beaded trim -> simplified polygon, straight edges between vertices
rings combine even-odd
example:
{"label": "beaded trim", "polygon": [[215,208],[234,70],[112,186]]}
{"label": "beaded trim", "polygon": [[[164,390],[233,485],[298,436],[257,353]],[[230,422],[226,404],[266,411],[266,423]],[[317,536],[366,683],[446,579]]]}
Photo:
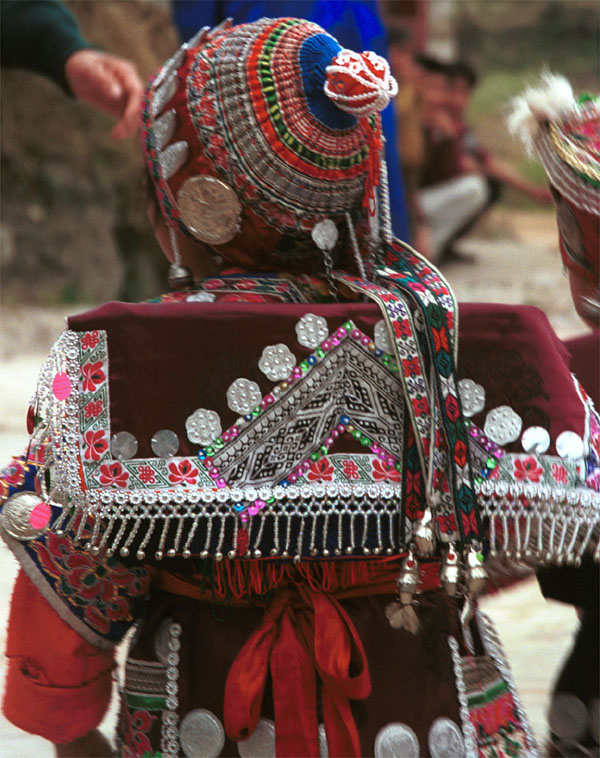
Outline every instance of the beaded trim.
{"label": "beaded trim", "polygon": [[478,758],[479,754],[477,746],[477,742],[475,728],[470,719],[469,714],[466,688],[464,680],[458,643],[454,637],[448,636],[448,642],[451,652],[459,705],[459,710],[462,726],[462,733],[465,741],[464,758]]}

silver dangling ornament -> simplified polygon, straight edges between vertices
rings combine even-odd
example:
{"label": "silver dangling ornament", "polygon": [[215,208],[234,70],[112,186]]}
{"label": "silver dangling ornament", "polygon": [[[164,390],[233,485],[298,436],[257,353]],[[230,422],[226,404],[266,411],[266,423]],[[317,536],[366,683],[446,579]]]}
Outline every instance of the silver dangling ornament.
{"label": "silver dangling ornament", "polygon": [[315,224],[311,232],[311,236],[315,244],[322,251],[326,276],[331,294],[337,301],[337,285],[333,276],[333,262],[332,253],[338,240],[339,234],[336,224],[330,219],[324,219]]}
{"label": "silver dangling ornament", "polygon": [[413,634],[418,633],[420,626],[419,621],[413,606],[413,598],[418,588],[419,580],[418,563],[410,550],[403,562],[401,571],[396,581],[398,592],[398,599],[388,604],[385,610],[386,616],[391,627],[395,629],[405,629]]}
{"label": "silver dangling ornament", "polygon": [[414,541],[419,554],[423,556],[428,556],[433,553],[434,545],[434,524],[432,512],[430,508],[426,508],[415,532],[414,537]]}
{"label": "silver dangling ornament", "polygon": [[484,560],[483,555],[472,547],[469,547],[466,557],[465,583],[466,587],[466,600],[461,615],[461,620],[464,627],[472,618],[475,608],[475,602],[477,597],[484,589],[488,580],[488,575],[484,565]]}
{"label": "silver dangling ornament", "polygon": [[459,580],[460,568],[458,555],[453,543],[451,543],[444,558],[440,573],[440,579],[443,587],[447,595],[451,597],[456,597]]}
{"label": "silver dangling ornament", "polygon": [[175,230],[169,226],[169,234],[174,262],[170,264],[168,272],[168,283],[170,288],[174,290],[179,290],[193,286],[194,282],[192,271],[186,266],[182,265]]}

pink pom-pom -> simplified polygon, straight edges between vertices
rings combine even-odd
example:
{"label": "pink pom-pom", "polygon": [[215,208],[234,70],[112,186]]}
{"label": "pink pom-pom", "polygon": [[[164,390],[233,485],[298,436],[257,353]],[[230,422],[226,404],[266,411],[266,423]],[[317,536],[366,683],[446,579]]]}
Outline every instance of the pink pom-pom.
{"label": "pink pom-pom", "polygon": [[357,117],[362,117],[383,110],[398,91],[397,82],[391,74],[388,62],[383,58],[370,51],[359,53],[346,49],[339,52],[326,69],[326,80],[324,86],[324,92],[339,108]]}

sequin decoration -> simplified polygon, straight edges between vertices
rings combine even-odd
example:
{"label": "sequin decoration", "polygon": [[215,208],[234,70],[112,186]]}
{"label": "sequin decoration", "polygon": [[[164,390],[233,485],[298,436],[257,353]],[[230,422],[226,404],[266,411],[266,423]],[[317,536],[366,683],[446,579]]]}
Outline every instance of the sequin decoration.
{"label": "sequin decoration", "polygon": [[196,709],[187,713],[180,726],[179,735],[180,743],[184,753],[189,758],[196,758],[200,756],[207,758],[215,758],[220,755],[225,742],[225,735],[223,727],[220,721],[211,711],[204,709]]}
{"label": "sequin decoration", "polygon": [[227,399],[229,408],[236,413],[247,414],[260,403],[262,397],[260,389],[257,383],[244,378],[239,378],[232,383],[227,391]]}
{"label": "sequin decoration", "polygon": [[213,302],[216,300],[216,296],[214,293],[202,291],[193,292],[186,297],[186,302]]}
{"label": "sequin decoration", "polygon": [[275,741],[275,724],[270,720],[262,718],[258,721],[255,731],[245,740],[237,743],[238,751],[241,758],[275,758],[276,754]]}
{"label": "sequin decoration", "polygon": [[208,445],[221,434],[222,427],[220,417],[216,412],[206,409],[200,408],[193,412],[186,420],[186,428],[188,439],[194,444]]}
{"label": "sequin decoration", "polygon": [[485,406],[485,391],[483,387],[470,379],[463,379],[458,382],[458,388],[464,415],[467,417],[471,417],[482,411]]}
{"label": "sequin decoration", "polygon": [[403,758],[419,758],[420,755],[418,738],[412,729],[403,723],[397,722],[386,725],[380,730],[377,735],[375,740],[374,753],[375,758],[398,758],[400,755]]}
{"label": "sequin decoration", "polygon": [[170,458],[177,454],[179,447],[179,440],[177,436],[173,431],[164,429],[155,433],[151,440],[151,448],[155,455],[160,458]]}
{"label": "sequin decoration", "polygon": [[127,431],[123,431],[113,435],[111,439],[111,452],[114,457],[119,460],[125,460],[134,458],[138,449],[138,442],[135,436]]}
{"label": "sequin decoration", "polygon": [[484,428],[484,434],[499,445],[505,445],[518,439],[522,426],[522,419],[508,406],[499,406],[488,413],[486,417]]}
{"label": "sequin decoration", "polygon": [[52,390],[55,397],[59,400],[65,400],[70,396],[72,388],[71,381],[67,373],[63,372],[59,372],[54,376],[52,384]]}
{"label": "sequin decoration", "polygon": [[579,435],[571,431],[564,431],[556,438],[556,449],[559,456],[564,459],[575,461],[582,459],[584,455],[585,450],[583,441]]}
{"label": "sequin decoration", "polygon": [[48,507],[46,523],[40,525],[39,512],[36,516],[38,506],[45,504],[35,492],[26,491],[17,493],[8,498],[4,504],[0,517],[0,523],[5,533],[18,540],[30,540],[38,537],[48,523],[50,513]]}
{"label": "sequin decoration", "polygon": [[464,745],[461,731],[455,722],[448,718],[444,717],[440,717],[435,720],[431,726],[428,735],[428,740],[429,752],[433,758],[456,758],[464,754]]}
{"label": "sequin decoration", "polygon": [[392,346],[389,337],[387,326],[384,320],[382,319],[375,324],[374,331],[374,341],[377,348],[388,354],[392,354]]}
{"label": "sequin decoration", "polygon": [[308,348],[317,348],[323,340],[325,340],[329,333],[327,322],[323,317],[308,313],[303,316],[296,324],[295,329],[299,344]]}
{"label": "sequin decoration", "polygon": [[521,444],[525,452],[535,454],[543,454],[549,449],[550,443],[550,436],[547,430],[539,426],[533,426],[527,428],[523,433],[521,440]]}
{"label": "sequin decoration", "polygon": [[259,362],[259,368],[269,380],[276,381],[286,379],[294,367],[296,362],[294,355],[285,344],[280,343],[275,345],[265,347]]}

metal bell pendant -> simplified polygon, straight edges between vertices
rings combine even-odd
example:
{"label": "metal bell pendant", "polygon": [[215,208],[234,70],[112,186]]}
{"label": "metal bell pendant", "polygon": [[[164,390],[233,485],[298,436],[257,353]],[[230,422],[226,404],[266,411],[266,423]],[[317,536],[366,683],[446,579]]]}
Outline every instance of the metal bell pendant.
{"label": "metal bell pendant", "polygon": [[484,589],[488,579],[488,575],[483,563],[483,555],[471,547],[467,553],[466,564],[466,584],[468,596],[472,599],[476,598]]}
{"label": "metal bell pendant", "polygon": [[190,269],[186,266],[177,263],[173,263],[169,266],[168,277],[168,282],[171,289],[176,290],[184,289],[184,288],[192,286],[194,282],[193,275]]}
{"label": "metal bell pendant", "polygon": [[440,573],[440,579],[446,594],[453,598],[457,592],[460,571],[458,555],[452,542],[444,558]]}
{"label": "metal bell pendant", "polygon": [[434,525],[432,513],[430,508],[426,508],[415,532],[414,537],[415,544],[420,555],[427,556],[432,554],[434,547],[434,532],[433,527]]}
{"label": "metal bell pendant", "polygon": [[393,629],[404,629],[416,635],[420,627],[418,618],[413,607],[413,597],[417,590],[419,581],[419,575],[418,564],[413,554],[410,550],[403,563],[401,571],[396,581],[398,592],[398,600],[388,604],[385,611],[388,620]]}

